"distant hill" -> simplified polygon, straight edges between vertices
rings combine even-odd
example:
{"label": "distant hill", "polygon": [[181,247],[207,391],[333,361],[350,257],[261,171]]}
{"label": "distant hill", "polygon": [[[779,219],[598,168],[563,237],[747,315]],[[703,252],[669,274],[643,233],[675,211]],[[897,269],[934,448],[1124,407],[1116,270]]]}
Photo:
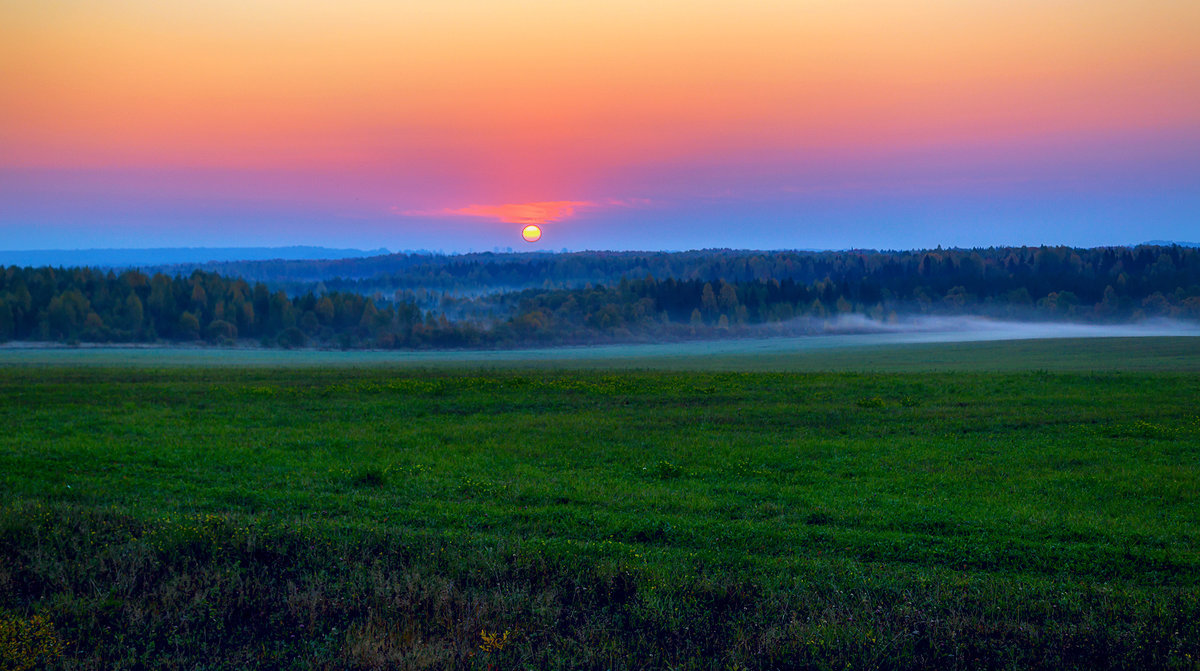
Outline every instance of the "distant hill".
{"label": "distant hill", "polygon": [[312,246],[289,246],[285,247],[234,247],[228,248],[200,247],[124,249],[37,250],[15,251],[0,251],[0,266],[76,266],[109,267],[162,266],[180,264],[201,264],[217,262],[280,260],[304,260],[358,258],[390,254],[388,249],[365,250],[355,249],[340,249]]}
{"label": "distant hill", "polygon": [[[574,288],[615,285],[623,278],[632,280],[652,276],[658,279],[698,280],[702,282],[767,280],[772,279],[810,283],[830,277],[837,259],[856,257],[880,259],[889,253],[866,249],[837,251],[718,249],[679,251],[610,251],[493,253],[483,252],[452,255],[402,252],[368,257],[302,260],[252,260],[141,267],[144,272],[188,276],[195,270],[266,283],[296,296],[311,290],[343,291],[365,295],[424,290],[461,296],[474,296],[527,289]],[[969,256],[973,252],[990,258],[1016,252],[1025,255],[1040,250],[1064,251],[1072,248],[1021,248],[964,250],[914,250],[906,255]],[[1162,248],[1146,246],[1120,248],[1138,253],[1137,259],[1157,259]]]}
{"label": "distant hill", "polygon": [[[708,249],[683,252],[646,251],[599,251],[565,252],[537,251],[509,253],[480,252],[450,255],[425,251],[405,252],[360,258],[210,262],[202,264],[174,264],[142,268],[148,273],[159,272],[169,275],[187,275],[196,270],[283,286],[292,292],[308,290],[301,285],[324,282],[361,293],[422,287],[429,289],[463,291],[510,289],[542,286],[548,280],[557,285],[613,284],[623,276],[640,278],[650,274],[660,277],[692,277],[694,270],[707,266],[714,259],[749,259],[757,256],[783,254],[814,254],[809,252],[766,252],[754,250]],[[342,284],[347,281],[360,283],[351,288]]]}
{"label": "distant hill", "polygon": [[1148,246],[1170,246],[1175,245],[1175,246],[1195,248],[1200,246],[1200,242],[1187,242],[1173,241],[1156,240],[1142,243],[1142,244]]}

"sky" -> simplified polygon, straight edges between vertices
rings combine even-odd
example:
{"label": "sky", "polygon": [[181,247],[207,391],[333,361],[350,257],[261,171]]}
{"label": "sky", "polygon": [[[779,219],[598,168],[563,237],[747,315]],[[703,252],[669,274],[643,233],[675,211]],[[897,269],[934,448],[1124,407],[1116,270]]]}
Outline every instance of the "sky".
{"label": "sky", "polygon": [[[591,249],[893,249],[1055,244],[1090,246],[1200,238],[1200,4],[1193,0],[750,0],[740,3],[706,0],[339,0],[0,0],[0,249],[291,245],[464,251]],[[543,228],[540,241],[525,243],[520,231],[531,222]]]}

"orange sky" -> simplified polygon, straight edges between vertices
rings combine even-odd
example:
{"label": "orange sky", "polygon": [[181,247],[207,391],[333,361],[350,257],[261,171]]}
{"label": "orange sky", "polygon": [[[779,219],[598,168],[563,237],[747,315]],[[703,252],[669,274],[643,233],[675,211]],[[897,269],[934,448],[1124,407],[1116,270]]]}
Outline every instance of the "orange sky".
{"label": "orange sky", "polygon": [[765,2],[735,9],[731,3],[417,2],[66,2],[47,0],[6,9],[0,60],[4,68],[3,116],[8,162],[57,164],[129,162],[279,166],[299,160],[338,164],[389,160],[395,150],[449,152],[478,158],[520,150],[620,161],[627,155],[705,152],[712,146],[912,141],[910,136],[1037,132],[1069,125],[1092,127],[1195,122],[1199,116],[1200,2],[1058,2]]}
{"label": "orange sky", "polygon": [[446,175],[439,188],[397,186],[393,202],[373,193],[379,211],[451,209],[519,203],[621,198],[632,194],[598,193],[596,185],[632,166],[762,160],[765,164],[803,154],[847,155],[884,149],[1008,142],[1053,135],[1200,128],[1200,1],[1027,0],[808,2],[798,0],[754,2],[393,1],[215,0],[41,0],[0,5],[0,169],[202,169],[377,175],[381,172]]}

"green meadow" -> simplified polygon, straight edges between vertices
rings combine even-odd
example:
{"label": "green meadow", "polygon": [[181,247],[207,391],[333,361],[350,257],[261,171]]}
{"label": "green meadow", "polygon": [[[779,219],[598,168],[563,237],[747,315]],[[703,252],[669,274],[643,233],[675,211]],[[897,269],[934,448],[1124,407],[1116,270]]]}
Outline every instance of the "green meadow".
{"label": "green meadow", "polygon": [[824,669],[1199,668],[1200,660],[1200,337],[829,346],[800,351],[758,345],[711,351],[626,349],[421,355],[235,350],[3,350],[0,360],[0,669],[395,669]]}

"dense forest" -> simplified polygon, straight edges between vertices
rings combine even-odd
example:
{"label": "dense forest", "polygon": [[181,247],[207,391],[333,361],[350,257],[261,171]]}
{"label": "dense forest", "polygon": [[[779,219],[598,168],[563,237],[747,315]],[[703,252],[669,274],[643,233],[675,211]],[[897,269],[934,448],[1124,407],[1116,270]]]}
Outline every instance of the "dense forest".
{"label": "dense forest", "polygon": [[196,271],[189,277],[169,277],[160,273],[150,276],[134,269],[120,273],[88,269],[18,268],[13,265],[0,274],[0,339],[79,342],[205,341],[230,344],[240,339],[257,339],[264,345],[302,346],[312,341],[348,346],[371,345],[390,347],[400,345],[423,346],[429,332],[438,331],[438,345],[480,344],[478,340],[460,343],[449,335],[471,329],[465,325],[456,328],[409,303],[382,302],[356,294],[333,292],[318,297],[311,292],[295,298],[259,282],[252,286],[244,280]]}
{"label": "dense forest", "polygon": [[[1200,320],[1200,249],[1171,246],[1082,249],[1061,247],[922,250],[899,252],[759,252],[723,250],[677,253],[593,253],[465,256],[391,255],[403,269],[364,278],[299,283],[286,275],[266,283],[194,269],[190,275],[72,268],[7,268],[0,271],[0,340],[81,342],[255,341],[264,345],[366,347],[478,347],[698,337],[755,332],[802,332],[825,329],[829,318],[857,314],[885,323],[907,314],[976,314],[1000,317],[1109,322],[1165,317]],[[331,262],[280,262],[351,268],[355,263],[377,265],[389,256]]]}

